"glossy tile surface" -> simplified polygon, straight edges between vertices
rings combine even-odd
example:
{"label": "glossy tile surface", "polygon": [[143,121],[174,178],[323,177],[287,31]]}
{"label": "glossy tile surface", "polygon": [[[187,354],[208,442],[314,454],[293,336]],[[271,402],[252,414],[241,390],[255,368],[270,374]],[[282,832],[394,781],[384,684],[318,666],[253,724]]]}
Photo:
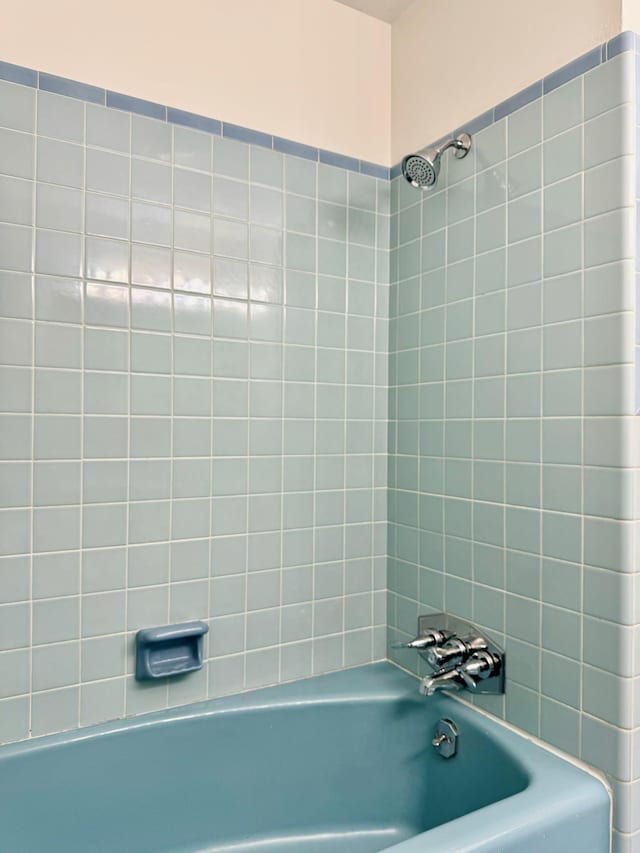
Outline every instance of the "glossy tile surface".
{"label": "glossy tile surface", "polygon": [[[508,652],[506,697],[477,698],[477,704],[628,783],[638,777],[621,745],[637,733],[637,647],[636,456],[637,445],[634,312],[636,253],[635,198],[629,190],[634,168],[636,54],[627,50],[573,78],[551,77],[539,102],[524,98],[523,106],[475,133],[472,151],[463,161],[448,160],[435,191],[420,194],[399,178],[392,181],[389,472],[389,655],[404,667],[421,672],[414,653],[393,649],[391,643],[413,636],[418,613],[446,610],[478,623],[495,636]],[[603,728],[616,746],[607,754],[592,741]],[[615,828],[626,834],[638,828],[619,811]],[[613,644],[616,663],[607,663],[598,651]]]}
{"label": "glossy tile surface", "polygon": [[[386,564],[386,427],[389,184],[352,163],[324,162],[282,139],[274,151],[247,144],[256,140],[181,114],[157,117],[157,106],[117,97],[107,99],[119,109],[91,102],[92,91],[45,76],[46,92],[3,80],[0,113],[0,389],[0,553],[0,740],[10,740],[367,662],[384,656]],[[188,681],[142,689],[133,679],[133,637],[137,628],[201,618],[210,623],[204,671]],[[317,215],[319,187],[331,201],[331,229]]]}

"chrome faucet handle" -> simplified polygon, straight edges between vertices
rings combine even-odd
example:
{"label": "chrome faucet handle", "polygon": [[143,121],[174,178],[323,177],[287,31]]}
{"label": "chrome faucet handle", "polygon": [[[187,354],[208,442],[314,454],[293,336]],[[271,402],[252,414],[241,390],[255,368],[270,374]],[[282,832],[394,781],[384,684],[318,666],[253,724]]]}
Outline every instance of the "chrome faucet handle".
{"label": "chrome faucet handle", "polygon": [[454,666],[462,663],[465,657],[466,647],[464,643],[456,637],[452,637],[443,644],[430,647],[427,651],[425,657],[426,661],[433,669],[438,670],[450,665]]}
{"label": "chrome faucet handle", "polygon": [[396,649],[405,648],[420,651],[424,650],[436,645],[447,641],[449,635],[442,631],[434,630],[417,637],[407,642],[399,642],[392,644],[392,648]]}
{"label": "chrome faucet handle", "polygon": [[470,636],[462,638],[454,636],[440,646],[430,648],[425,654],[425,658],[431,667],[435,669],[440,669],[448,665],[455,666],[463,663],[476,652],[484,650],[488,647],[486,641],[483,637],[477,636]]}
{"label": "chrome faucet handle", "polygon": [[495,674],[499,671],[499,663],[489,651],[482,650],[472,654],[474,655],[455,669],[456,674],[463,680],[467,688],[473,690],[477,687],[478,681],[486,679]]}

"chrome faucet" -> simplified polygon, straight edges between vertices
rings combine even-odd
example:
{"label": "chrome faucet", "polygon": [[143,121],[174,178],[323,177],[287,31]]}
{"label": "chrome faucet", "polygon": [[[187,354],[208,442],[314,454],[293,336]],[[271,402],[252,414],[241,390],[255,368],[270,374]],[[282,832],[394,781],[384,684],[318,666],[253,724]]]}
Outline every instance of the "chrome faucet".
{"label": "chrome faucet", "polygon": [[504,652],[488,637],[472,624],[448,614],[441,613],[431,616],[420,616],[418,622],[418,636],[410,642],[401,644],[405,648],[415,649],[433,670],[432,674],[422,679],[419,690],[422,695],[432,695],[439,691],[453,691],[465,689],[478,693],[500,694],[504,692],[504,681],[505,659]]}
{"label": "chrome faucet", "polygon": [[498,675],[501,662],[496,656],[486,651],[481,651],[473,655],[459,665],[451,669],[444,669],[422,679],[419,689],[422,695],[431,695],[440,690],[457,690],[467,688],[476,692],[503,692],[503,690],[499,691],[479,689],[479,682]]}
{"label": "chrome faucet", "polygon": [[421,681],[419,687],[420,694],[430,696],[437,692],[446,690],[450,691],[463,689],[464,684],[456,670],[449,670],[425,677]]}
{"label": "chrome faucet", "polygon": [[443,645],[429,647],[424,657],[432,668],[437,669],[460,664],[467,660],[475,651],[482,651],[487,649],[487,641],[480,635],[476,636],[472,634],[462,639],[452,635]]}

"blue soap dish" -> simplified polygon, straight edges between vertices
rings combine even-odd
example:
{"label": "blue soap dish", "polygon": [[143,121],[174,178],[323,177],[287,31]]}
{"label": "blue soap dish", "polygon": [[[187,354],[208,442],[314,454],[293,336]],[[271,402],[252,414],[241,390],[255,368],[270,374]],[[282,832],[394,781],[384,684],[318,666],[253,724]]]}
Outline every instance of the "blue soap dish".
{"label": "blue soap dish", "polygon": [[203,638],[209,629],[207,624],[201,621],[144,629],[136,633],[136,679],[140,681],[185,674],[202,668],[203,654]]}

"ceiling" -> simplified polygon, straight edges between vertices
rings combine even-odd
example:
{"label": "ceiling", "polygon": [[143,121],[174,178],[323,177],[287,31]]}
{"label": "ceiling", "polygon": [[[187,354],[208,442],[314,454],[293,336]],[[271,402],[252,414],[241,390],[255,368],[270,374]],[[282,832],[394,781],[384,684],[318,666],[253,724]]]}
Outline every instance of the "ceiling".
{"label": "ceiling", "polygon": [[414,0],[338,0],[336,1],[389,23],[396,19]]}

